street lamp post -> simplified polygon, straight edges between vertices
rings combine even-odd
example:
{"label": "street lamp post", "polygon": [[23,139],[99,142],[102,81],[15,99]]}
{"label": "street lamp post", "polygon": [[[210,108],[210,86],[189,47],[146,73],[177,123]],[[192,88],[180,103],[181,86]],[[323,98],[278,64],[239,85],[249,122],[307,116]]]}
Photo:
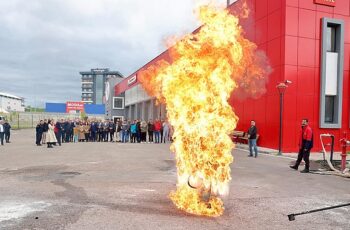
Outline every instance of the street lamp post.
{"label": "street lamp post", "polygon": [[275,87],[278,89],[280,98],[280,114],[279,131],[279,148],[278,155],[282,155],[282,144],[283,126],[283,115],[284,99],[284,95],[285,91],[288,86],[288,84],[291,84],[292,82],[288,80],[284,81],[286,82],[281,82]]}

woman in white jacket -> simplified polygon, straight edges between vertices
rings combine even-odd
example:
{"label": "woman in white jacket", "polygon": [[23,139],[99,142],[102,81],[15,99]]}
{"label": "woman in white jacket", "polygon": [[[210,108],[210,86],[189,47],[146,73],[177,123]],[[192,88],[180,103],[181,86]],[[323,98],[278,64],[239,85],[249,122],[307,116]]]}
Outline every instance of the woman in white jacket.
{"label": "woman in white jacket", "polygon": [[57,142],[56,136],[54,130],[55,127],[54,122],[53,120],[52,120],[48,122],[48,131],[46,137],[47,148],[53,148],[53,146],[52,145]]}

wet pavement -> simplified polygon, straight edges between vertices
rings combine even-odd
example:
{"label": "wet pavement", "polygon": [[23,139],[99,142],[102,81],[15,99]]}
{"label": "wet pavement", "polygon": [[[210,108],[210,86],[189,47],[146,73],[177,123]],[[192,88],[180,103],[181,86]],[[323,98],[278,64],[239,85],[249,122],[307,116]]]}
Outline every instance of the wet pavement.
{"label": "wet pavement", "polygon": [[311,174],[303,174],[289,169],[288,165],[292,163],[292,159],[270,155],[262,155],[255,159],[247,157],[247,152],[240,150],[233,150],[235,160],[232,166],[232,181],[230,185],[230,193],[224,200],[226,209],[223,216],[216,218],[197,217],[177,210],[167,196],[176,187],[176,172],[174,156],[169,150],[169,144],[74,143],[65,143],[61,146],[50,149],[34,146],[34,130],[22,130],[13,132],[12,143],[0,147],[0,229],[156,229],[350,229],[350,207],[346,207],[297,217],[293,222],[288,221],[287,214],[350,202],[350,179],[333,176],[326,176]]}

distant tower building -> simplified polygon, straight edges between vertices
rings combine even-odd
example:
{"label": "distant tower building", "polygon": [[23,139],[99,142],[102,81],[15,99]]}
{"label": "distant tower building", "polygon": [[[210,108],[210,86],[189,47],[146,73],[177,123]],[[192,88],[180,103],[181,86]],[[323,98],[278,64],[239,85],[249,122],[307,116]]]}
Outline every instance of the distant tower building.
{"label": "distant tower building", "polygon": [[91,71],[84,72],[80,72],[82,81],[81,80],[82,86],[82,96],[81,98],[84,103],[89,104],[105,104],[106,99],[105,98],[105,90],[106,83],[108,78],[113,78],[113,77],[122,79],[123,78],[121,74],[117,71],[111,71],[110,72],[108,68],[101,69],[97,68],[99,69],[91,69]]}

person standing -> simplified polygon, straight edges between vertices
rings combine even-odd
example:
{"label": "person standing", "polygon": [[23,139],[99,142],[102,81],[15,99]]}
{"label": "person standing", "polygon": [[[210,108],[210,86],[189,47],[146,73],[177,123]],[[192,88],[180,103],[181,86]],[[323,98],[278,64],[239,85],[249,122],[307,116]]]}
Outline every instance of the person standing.
{"label": "person standing", "polygon": [[89,139],[90,131],[90,126],[88,122],[86,121],[83,126],[85,138],[85,142],[89,142],[89,141],[90,137]]}
{"label": "person standing", "polygon": [[113,121],[112,118],[109,123],[109,128],[110,142],[114,142],[114,134],[116,130],[116,125]]}
{"label": "person standing", "polygon": [[96,138],[98,129],[97,123],[94,121],[93,120],[90,126],[91,134],[91,138],[92,142],[96,142]]}
{"label": "person standing", "polygon": [[76,124],[75,125],[73,129],[73,142],[76,143],[79,141],[79,130],[78,123]]}
{"label": "person standing", "polygon": [[142,143],[146,143],[146,139],[148,127],[147,126],[147,122],[143,120],[140,125],[141,133],[141,141]]}
{"label": "person standing", "polygon": [[44,124],[43,120],[40,120],[37,125],[36,128],[36,144],[37,146],[41,146],[41,144],[44,128]]}
{"label": "person standing", "polygon": [[161,127],[160,130],[160,143],[164,142],[163,141],[163,128],[164,120],[160,120]]}
{"label": "person standing", "polygon": [[79,142],[84,142],[85,138],[85,133],[84,126],[82,122],[80,122],[78,127],[79,133]]}
{"label": "person standing", "polygon": [[57,139],[54,131],[55,129],[55,125],[53,120],[48,120],[48,131],[46,137],[47,148],[53,148],[53,143],[54,145],[57,141]]}
{"label": "person standing", "polygon": [[162,142],[165,143],[170,140],[169,139],[170,126],[167,120],[165,120],[162,126],[163,130],[163,138]]}
{"label": "person standing", "polygon": [[122,124],[122,142],[124,143],[128,142],[129,136],[128,138],[128,134],[130,126],[128,121],[126,120],[124,120]]}
{"label": "person standing", "polygon": [[64,134],[65,138],[65,142],[68,142],[66,143],[70,142],[71,132],[71,128],[72,128],[71,126],[72,124],[70,120],[66,120],[64,123],[64,128],[65,136]]}
{"label": "person standing", "polygon": [[6,143],[10,143],[10,138],[11,126],[6,119],[4,125],[3,123],[4,128],[4,132],[5,138]]}
{"label": "person standing", "polygon": [[121,133],[122,129],[122,124],[120,120],[117,121],[116,130],[116,142],[121,142],[122,138],[122,133],[121,135],[122,131]]}
{"label": "person standing", "polygon": [[148,141],[149,143],[153,143],[153,139],[154,125],[152,119],[150,119],[148,123]]}
{"label": "person standing", "polygon": [[0,139],[1,145],[4,145],[4,136],[5,130],[2,119],[0,122]]}
{"label": "person standing", "polygon": [[140,120],[136,120],[136,134],[137,142],[140,143],[141,141],[141,124]]}
{"label": "person standing", "polygon": [[310,152],[313,147],[313,132],[311,128],[308,123],[308,119],[303,119],[302,122],[301,126],[301,130],[299,142],[299,152],[297,160],[295,164],[295,165],[289,167],[295,170],[298,170],[298,168],[302,160],[303,159],[304,159],[305,165],[305,169],[300,172],[303,173],[309,173],[310,162],[309,161]]}
{"label": "person standing", "polygon": [[161,124],[160,120],[156,119],[154,125],[154,131],[155,139],[155,143],[160,143],[160,132],[162,128],[162,124]]}
{"label": "person standing", "polygon": [[68,122],[63,119],[61,119],[60,126],[61,126],[60,135],[61,135],[60,138],[60,142],[62,143],[66,142],[65,141],[66,134],[65,127],[67,123],[65,122]]}
{"label": "person standing", "polygon": [[46,137],[48,130],[48,120],[46,119],[44,119],[43,129],[42,144],[46,144]]}
{"label": "person standing", "polygon": [[103,140],[104,142],[108,142],[109,128],[109,123],[106,119],[103,124]]}
{"label": "person standing", "polygon": [[249,157],[253,157],[253,149],[255,154],[256,155],[254,155],[256,159],[258,157],[257,142],[257,132],[256,124],[254,120],[253,121],[252,119],[250,129],[249,127],[247,134],[248,132],[248,137],[249,153],[250,151]]}
{"label": "person standing", "polygon": [[137,140],[138,142],[137,138],[138,140],[137,135],[137,121],[135,121],[137,120],[133,121],[130,127],[131,137],[131,143],[136,143]]}
{"label": "person standing", "polygon": [[56,140],[58,141],[56,141],[59,145],[60,146],[61,146],[62,130],[62,125],[60,121],[58,120],[55,125],[54,128],[54,132],[56,136]]}

